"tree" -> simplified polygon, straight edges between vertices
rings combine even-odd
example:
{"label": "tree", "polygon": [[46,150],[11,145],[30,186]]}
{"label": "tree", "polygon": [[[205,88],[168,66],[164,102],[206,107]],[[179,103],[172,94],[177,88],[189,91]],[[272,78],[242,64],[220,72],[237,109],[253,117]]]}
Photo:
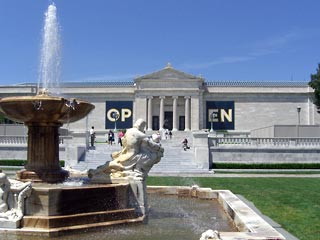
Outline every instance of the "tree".
{"label": "tree", "polygon": [[318,112],[320,112],[320,64],[319,62],[317,70],[315,74],[311,74],[311,80],[308,84],[310,87],[314,89],[313,103],[317,106]]}

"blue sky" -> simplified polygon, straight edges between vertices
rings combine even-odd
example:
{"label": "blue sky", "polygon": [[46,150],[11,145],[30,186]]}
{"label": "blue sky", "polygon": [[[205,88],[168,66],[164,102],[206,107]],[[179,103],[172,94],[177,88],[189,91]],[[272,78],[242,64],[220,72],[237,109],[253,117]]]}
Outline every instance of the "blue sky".
{"label": "blue sky", "polygon": [[[243,81],[310,81],[310,73],[315,73],[320,59],[320,21],[319,14],[320,0],[171,0],[55,0],[62,38],[62,81],[128,81],[139,75],[143,75],[162,69],[169,61],[175,69],[196,75],[200,74],[208,81],[238,80]],[[25,82],[37,82],[39,67],[41,32],[45,12],[52,1],[42,0],[0,0],[0,85],[15,84]]]}

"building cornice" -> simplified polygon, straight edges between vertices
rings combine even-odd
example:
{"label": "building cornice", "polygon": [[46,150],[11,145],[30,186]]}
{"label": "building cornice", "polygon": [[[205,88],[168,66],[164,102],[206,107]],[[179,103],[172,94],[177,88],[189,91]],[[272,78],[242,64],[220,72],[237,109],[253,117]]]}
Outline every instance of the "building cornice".
{"label": "building cornice", "polygon": [[308,82],[300,81],[208,81],[204,84],[208,87],[308,87]]}

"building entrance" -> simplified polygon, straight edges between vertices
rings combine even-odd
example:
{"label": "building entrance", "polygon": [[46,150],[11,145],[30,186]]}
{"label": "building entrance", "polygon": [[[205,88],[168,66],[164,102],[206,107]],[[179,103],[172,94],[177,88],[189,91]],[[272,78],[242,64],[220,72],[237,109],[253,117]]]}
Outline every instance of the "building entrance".
{"label": "building entrance", "polygon": [[152,121],[152,129],[155,130],[159,130],[159,116],[153,116]]}
{"label": "building entrance", "polygon": [[171,111],[167,111],[169,112],[165,112],[164,115],[164,124],[163,128],[166,129],[172,130],[173,120],[173,112]]}
{"label": "building entrance", "polygon": [[185,116],[179,116],[179,131],[183,131],[185,128]]}

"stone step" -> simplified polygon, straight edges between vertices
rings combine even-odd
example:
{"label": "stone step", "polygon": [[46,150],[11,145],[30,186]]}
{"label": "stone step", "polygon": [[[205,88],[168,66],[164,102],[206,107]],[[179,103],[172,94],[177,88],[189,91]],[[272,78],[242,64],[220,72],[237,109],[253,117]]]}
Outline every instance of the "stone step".
{"label": "stone step", "polygon": [[[186,132],[179,133],[179,137],[181,140],[177,141],[178,137],[177,135],[172,139],[162,140],[161,144],[164,149],[164,155],[159,163],[153,166],[152,171],[160,171],[164,172],[169,171],[196,171],[199,169],[197,165],[193,160],[194,154],[192,147],[186,151],[183,150],[182,145],[182,141],[184,137],[191,139],[190,134]],[[95,145],[95,149],[90,149],[87,153],[84,161],[73,167],[74,169],[82,171],[88,169],[94,169],[101,165],[105,164],[108,161],[112,161],[111,154],[114,152],[121,150],[121,146],[117,144],[111,145],[104,143],[99,143]]]}
{"label": "stone step", "polygon": [[140,223],[144,221],[144,217],[136,217],[134,218],[124,219],[101,222],[94,223],[96,222],[90,222],[86,224],[83,224],[71,226],[65,226],[47,229],[43,228],[33,229],[35,228],[25,227],[21,228],[21,231],[28,233],[28,232],[33,233],[37,232],[42,234],[45,236],[53,237],[63,235],[67,232],[69,233],[73,232],[77,232],[80,230],[96,229],[100,228],[104,228],[110,226],[124,224],[124,225],[134,223]]}
{"label": "stone step", "polygon": [[58,216],[24,216],[22,223],[23,227],[52,229],[57,228],[73,226],[78,225],[82,225],[92,223],[97,223],[128,219],[133,219],[137,217],[135,213],[134,207],[129,209],[121,209],[108,211],[92,212],[75,214]]}

